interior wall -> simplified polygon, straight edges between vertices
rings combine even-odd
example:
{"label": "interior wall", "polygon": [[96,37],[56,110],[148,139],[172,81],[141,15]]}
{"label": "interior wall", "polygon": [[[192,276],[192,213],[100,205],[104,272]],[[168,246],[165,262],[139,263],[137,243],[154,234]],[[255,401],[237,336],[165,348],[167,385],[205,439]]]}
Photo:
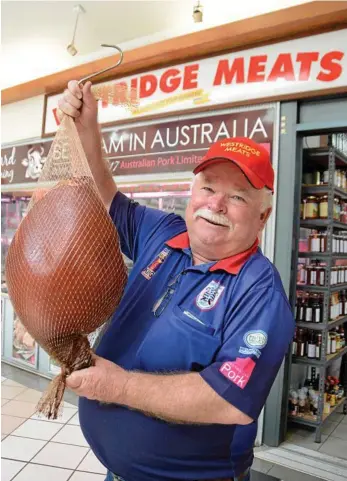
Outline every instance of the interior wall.
{"label": "interior wall", "polygon": [[26,140],[41,137],[42,122],[44,107],[44,95],[34,97],[2,106],[1,113],[1,141],[2,145],[6,144],[19,142],[26,143]]}

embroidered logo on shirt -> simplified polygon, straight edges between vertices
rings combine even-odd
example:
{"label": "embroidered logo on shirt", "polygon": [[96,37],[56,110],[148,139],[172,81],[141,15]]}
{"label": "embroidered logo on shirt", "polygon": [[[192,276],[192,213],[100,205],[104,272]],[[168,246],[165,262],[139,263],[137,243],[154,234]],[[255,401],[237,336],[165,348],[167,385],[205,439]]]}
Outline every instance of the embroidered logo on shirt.
{"label": "embroidered logo on shirt", "polygon": [[268,337],[266,333],[264,331],[260,330],[251,330],[253,331],[249,331],[244,335],[243,339],[246,345],[250,348],[254,348],[261,349],[266,346]]}
{"label": "embroidered logo on shirt", "polygon": [[253,348],[249,348],[241,346],[239,349],[239,353],[246,355],[254,355],[258,358],[260,358],[261,354],[261,352],[259,349]]}
{"label": "embroidered logo on shirt", "polygon": [[234,361],[228,361],[224,363],[219,370],[226,378],[235,384],[242,389],[244,389],[248,382],[250,378],[256,364],[251,358],[247,357],[248,358],[238,358]]}
{"label": "embroidered logo on shirt", "polygon": [[171,252],[171,250],[167,248],[163,249],[165,250],[162,250],[155,260],[145,269],[140,273],[148,280],[150,280],[154,275],[159,268],[164,262]]}
{"label": "embroidered logo on shirt", "polygon": [[202,310],[209,310],[215,307],[225,287],[220,284],[220,283],[215,281],[211,281],[199,294],[196,298],[196,305]]}

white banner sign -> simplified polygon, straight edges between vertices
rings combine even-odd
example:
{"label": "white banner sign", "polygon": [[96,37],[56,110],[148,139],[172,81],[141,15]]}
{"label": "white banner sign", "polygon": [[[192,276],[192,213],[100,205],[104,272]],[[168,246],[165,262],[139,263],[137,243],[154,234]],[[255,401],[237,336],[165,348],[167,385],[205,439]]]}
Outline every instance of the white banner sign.
{"label": "white banner sign", "polygon": [[[190,109],[195,109],[199,107],[274,97],[346,86],[347,90],[347,29],[260,47],[178,65],[98,84],[98,86],[108,86],[109,95],[99,102],[99,124],[110,123],[126,119]],[[56,113],[59,95],[47,96],[44,134],[54,134],[59,123]],[[124,107],[125,98],[128,98],[128,106]]]}

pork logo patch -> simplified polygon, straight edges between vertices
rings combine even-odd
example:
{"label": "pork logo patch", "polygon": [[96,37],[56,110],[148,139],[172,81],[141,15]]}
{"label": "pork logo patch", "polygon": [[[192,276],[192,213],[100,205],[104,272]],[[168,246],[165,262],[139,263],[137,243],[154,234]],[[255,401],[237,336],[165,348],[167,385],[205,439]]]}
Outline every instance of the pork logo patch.
{"label": "pork logo patch", "polygon": [[255,367],[256,363],[249,357],[245,358],[238,358],[234,361],[228,361],[224,363],[219,370],[222,375],[242,389],[244,389],[248,382]]}
{"label": "pork logo patch", "polygon": [[165,250],[162,250],[155,260],[145,269],[141,272],[142,275],[148,280],[149,280],[153,277],[156,272],[164,262],[171,252],[171,250],[167,248],[163,249]]}
{"label": "pork logo patch", "polygon": [[211,281],[199,294],[196,298],[196,304],[200,309],[204,311],[212,309],[215,307],[225,287],[220,284],[220,283],[215,281]]}

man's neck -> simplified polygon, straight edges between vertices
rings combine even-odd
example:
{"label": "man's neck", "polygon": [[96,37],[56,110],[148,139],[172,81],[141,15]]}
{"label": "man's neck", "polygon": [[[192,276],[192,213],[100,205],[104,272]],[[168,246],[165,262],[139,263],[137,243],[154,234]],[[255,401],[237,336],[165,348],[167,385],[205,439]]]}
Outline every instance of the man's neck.
{"label": "man's neck", "polygon": [[191,247],[193,262],[194,265],[199,265],[207,263],[216,262],[223,259],[224,258],[228,258],[239,254],[246,251],[251,248],[254,244],[255,241],[248,245],[248,244],[242,248],[235,249],[234,251],[230,251],[227,256],[218,259],[210,257],[206,257],[200,254],[199,251],[194,250],[193,247]]}

